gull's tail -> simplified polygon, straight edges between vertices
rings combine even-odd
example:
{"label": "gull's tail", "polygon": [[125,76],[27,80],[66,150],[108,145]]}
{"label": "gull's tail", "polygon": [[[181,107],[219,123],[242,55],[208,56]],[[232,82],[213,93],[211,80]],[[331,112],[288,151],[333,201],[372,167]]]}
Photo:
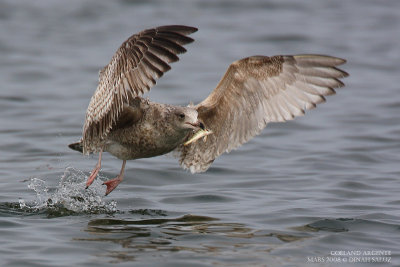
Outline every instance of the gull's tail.
{"label": "gull's tail", "polygon": [[68,147],[72,149],[80,152],[83,153],[83,145],[81,140],[78,142],[69,144]]}

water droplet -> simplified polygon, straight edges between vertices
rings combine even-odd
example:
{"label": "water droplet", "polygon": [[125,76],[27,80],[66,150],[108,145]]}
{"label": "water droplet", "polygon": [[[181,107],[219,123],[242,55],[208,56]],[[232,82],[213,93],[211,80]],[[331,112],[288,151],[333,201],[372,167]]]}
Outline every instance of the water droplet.
{"label": "water droplet", "polygon": [[52,194],[48,194],[49,190],[45,181],[37,178],[31,178],[28,188],[36,192],[36,198],[32,203],[27,203],[21,198],[19,202],[21,208],[27,208],[32,211],[45,210],[49,215],[56,216],[63,216],[78,213],[113,213],[117,211],[117,205],[116,201],[104,202],[103,197],[106,189],[102,185],[101,177],[98,177],[88,190],[85,189],[85,183],[87,178],[86,174],[79,170],[69,167],[67,167],[60,179],[59,183]]}

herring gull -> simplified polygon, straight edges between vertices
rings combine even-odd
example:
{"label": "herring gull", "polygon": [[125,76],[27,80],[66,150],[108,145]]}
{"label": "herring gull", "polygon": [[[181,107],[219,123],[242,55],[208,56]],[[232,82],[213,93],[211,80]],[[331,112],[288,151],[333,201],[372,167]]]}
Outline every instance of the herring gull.
{"label": "herring gull", "polygon": [[[345,86],[339,79],[349,75],[336,67],[345,63],[344,59],[329,56],[308,54],[301,55],[253,56],[241,59],[232,63],[216,87],[207,98],[197,105],[191,104],[185,107],[156,103],[142,97],[170,67],[169,63],[179,61],[178,55],[187,51],[183,46],[194,41],[188,35],[197,31],[194,27],[178,25],[169,25],[146,30],[133,35],[124,42],[113,56],[109,64],[99,72],[99,83],[88,107],[81,140],[68,146],[85,154],[99,153],[98,162],[88,178],[86,188],[94,181],[101,167],[102,152],[108,152],[123,161],[119,176],[105,182],[107,196],[123,179],[126,160],[153,157],[174,151],[178,151],[180,165],[194,173],[206,171],[217,157],[238,147],[256,135],[271,122],[283,122],[305,114],[305,110],[314,109],[316,105],[325,101],[325,96],[335,94],[334,88]],[[201,129],[209,129],[212,134],[196,141],[189,141]]]}

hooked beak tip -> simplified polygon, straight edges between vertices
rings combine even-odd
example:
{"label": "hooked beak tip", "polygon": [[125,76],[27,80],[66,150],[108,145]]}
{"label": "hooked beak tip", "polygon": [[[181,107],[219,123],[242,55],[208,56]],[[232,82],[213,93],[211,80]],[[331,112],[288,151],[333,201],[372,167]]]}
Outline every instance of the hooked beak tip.
{"label": "hooked beak tip", "polygon": [[203,130],[205,130],[205,127],[203,123],[199,121],[195,123],[186,123],[194,127],[199,128]]}
{"label": "hooked beak tip", "polygon": [[203,130],[205,130],[205,127],[203,123],[201,122],[199,122],[199,127]]}

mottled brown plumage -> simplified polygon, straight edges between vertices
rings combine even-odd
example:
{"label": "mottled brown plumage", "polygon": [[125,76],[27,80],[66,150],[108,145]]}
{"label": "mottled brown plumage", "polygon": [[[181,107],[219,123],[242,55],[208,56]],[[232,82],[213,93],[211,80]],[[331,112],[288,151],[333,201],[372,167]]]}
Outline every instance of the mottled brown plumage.
{"label": "mottled brown plumage", "polygon": [[188,168],[193,173],[206,171],[214,160],[224,152],[229,152],[246,142],[251,138],[260,133],[263,128],[270,122],[281,122],[293,119],[297,116],[304,115],[304,111],[315,108],[317,104],[325,101],[324,96],[335,94],[334,88],[345,86],[339,79],[349,75],[335,66],[345,63],[345,60],[333,57],[320,55],[298,55],[296,56],[276,56],[272,57],[260,56],[249,57],[233,62],[213,92],[203,101],[194,107],[198,112],[198,117],[213,133],[204,142],[200,141],[187,146],[181,146],[177,149],[181,150],[180,162],[183,168]]}
{"label": "mottled brown plumage", "polygon": [[[312,109],[325,100],[324,96],[335,94],[334,88],[342,87],[343,83],[339,79],[349,75],[335,66],[345,63],[344,59],[321,55],[268,56],[253,56],[233,62],[217,86],[205,100],[195,106],[181,107],[156,103],[140,97],[155,84],[157,79],[170,69],[169,63],[178,61],[177,54],[186,52],[184,45],[193,41],[187,35],[198,30],[192,27],[174,25],[160,27],[144,31],[131,37],[121,45],[108,65],[100,71],[99,84],[90,102],[87,112],[81,142],[69,145],[73,149],[83,151],[83,153],[99,152],[99,161],[88,180],[87,187],[91,184],[97,175],[101,165],[101,152],[106,151],[123,160],[120,176],[107,182],[107,195],[122,181],[126,160],[161,155],[174,150],[179,152],[181,166],[193,172],[202,172],[207,170],[216,157],[238,147],[259,133],[270,122],[279,122],[289,120],[304,114],[305,110]],[[204,128],[204,124],[213,133],[206,137],[184,147],[183,143],[189,139],[197,129]]]}

